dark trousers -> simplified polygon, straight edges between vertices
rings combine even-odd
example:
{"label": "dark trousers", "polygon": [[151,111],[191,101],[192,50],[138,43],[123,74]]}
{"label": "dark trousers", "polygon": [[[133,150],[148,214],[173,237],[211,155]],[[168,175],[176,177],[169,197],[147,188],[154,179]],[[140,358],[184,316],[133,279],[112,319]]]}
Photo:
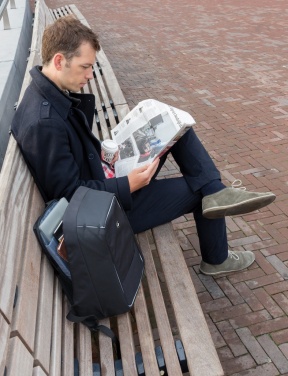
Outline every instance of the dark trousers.
{"label": "dark trousers", "polygon": [[137,191],[132,194],[132,209],[127,212],[128,217],[135,234],[168,222],[185,214],[193,212],[200,244],[202,260],[210,264],[218,264],[223,262],[227,258],[228,246],[225,219],[207,219],[202,216],[202,199],[201,188],[212,181],[220,178],[220,174],[209,155],[193,130],[191,129],[169,150],[179,167],[183,177],[163,179],[156,179],[157,175],[167,158],[167,154],[161,157],[159,167],[154,177],[151,181],[149,185]]}

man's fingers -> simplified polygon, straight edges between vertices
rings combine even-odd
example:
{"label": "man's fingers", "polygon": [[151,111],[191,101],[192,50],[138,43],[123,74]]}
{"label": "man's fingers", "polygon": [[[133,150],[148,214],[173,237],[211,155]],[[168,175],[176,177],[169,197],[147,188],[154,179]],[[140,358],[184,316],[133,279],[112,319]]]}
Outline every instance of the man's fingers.
{"label": "man's fingers", "polygon": [[159,158],[156,158],[149,166],[147,170],[152,173],[153,176],[156,171],[158,167],[160,161]]}

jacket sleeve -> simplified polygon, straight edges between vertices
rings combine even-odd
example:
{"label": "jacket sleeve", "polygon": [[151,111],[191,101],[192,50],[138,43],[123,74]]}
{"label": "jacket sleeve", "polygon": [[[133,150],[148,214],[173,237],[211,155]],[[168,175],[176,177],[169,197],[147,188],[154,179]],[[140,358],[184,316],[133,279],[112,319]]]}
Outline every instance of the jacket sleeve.
{"label": "jacket sleeve", "polygon": [[[40,191],[46,193],[44,199],[50,200],[55,198],[66,197],[69,201],[76,189],[80,186],[85,186],[93,189],[107,191],[116,194],[123,206],[124,210],[129,210],[132,202],[128,178],[127,176],[118,178],[106,179],[100,163],[99,169],[99,179],[91,180],[85,180],[81,179],[80,166],[78,166],[71,149],[68,134],[64,126],[53,119],[41,119],[38,123],[29,127],[20,144],[21,150],[34,178],[37,185],[40,185]],[[80,154],[82,149],[80,146],[79,150]]]}

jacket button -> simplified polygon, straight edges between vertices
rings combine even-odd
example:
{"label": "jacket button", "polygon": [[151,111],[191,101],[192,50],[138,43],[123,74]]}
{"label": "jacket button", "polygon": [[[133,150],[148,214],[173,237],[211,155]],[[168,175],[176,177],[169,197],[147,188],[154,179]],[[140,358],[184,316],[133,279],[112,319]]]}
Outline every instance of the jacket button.
{"label": "jacket button", "polygon": [[45,106],[49,105],[50,104],[46,101],[45,100],[42,104]]}
{"label": "jacket button", "polygon": [[90,160],[94,159],[94,154],[93,153],[89,153],[88,157]]}

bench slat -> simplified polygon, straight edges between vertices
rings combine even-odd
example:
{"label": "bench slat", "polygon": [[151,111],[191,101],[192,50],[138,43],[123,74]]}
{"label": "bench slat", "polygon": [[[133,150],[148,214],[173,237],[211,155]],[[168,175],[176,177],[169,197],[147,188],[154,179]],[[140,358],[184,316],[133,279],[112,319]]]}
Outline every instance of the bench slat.
{"label": "bench slat", "polygon": [[111,108],[110,100],[108,92],[107,92],[105,84],[99,71],[99,69],[95,68],[94,71],[96,75],[96,79],[101,93],[102,99],[105,105],[107,112],[110,110],[110,117],[109,115],[110,125],[112,129],[116,124],[115,118],[113,112]]}
{"label": "bench slat", "polygon": [[[20,260],[23,253],[22,249],[25,243],[26,216],[25,215],[29,210],[32,193],[32,179],[27,173],[27,168],[24,163],[17,147],[17,151],[14,144],[9,142],[5,158],[6,162],[3,166],[1,171],[0,202],[0,239],[2,239],[0,259],[0,310],[5,315],[7,320],[11,323],[16,284],[18,277]],[[13,211],[11,209],[13,204]]]}
{"label": "bench slat", "polygon": [[119,338],[121,350],[121,356],[123,368],[124,375],[131,376],[138,376],[136,365],[135,356],[135,347],[134,343],[132,327],[129,313],[128,313],[117,316]]}
{"label": "bench slat", "polygon": [[106,85],[115,105],[124,104],[128,103],[127,102],[120,88],[118,81],[110,64],[102,48],[98,53],[97,55],[97,59],[99,62],[102,69],[103,75],[105,81],[105,85]]}
{"label": "bench slat", "polygon": [[90,27],[90,26],[85,18],[78,8],[73,4],[69,4],[71,5],[68,5],[70,9],[81,22],[85,25],[89,27]]}
{"label": "bench slat", "polygon": [[9,349],[7,361],[7,376],[21,375],[22,376],[31,376],[33,369],[33,357],[18,337],[15,337],[9,340]]}
{"label": "bench slat", "polygon": [[[44,7],[39,1],[37,1],[35,7],[35,16],[34,20],[33,29],[30,51],[34,51],[39,50],[39,46],[41,45],[41,40],[44,29],[45,24],[45,20]],[[34,31],[35,30],[37,30],[37,33],[35,32]]]}
{"label": "bench slat", "polygon": [[40,366],[38,366],[33,369],[33,375],[31,376],[47,376],[45,372],[44,372]]}
{"label": "bench slat", "polygon": [[67,297],[63,293],[63,309],[62,314],[63,312],[62,323],[62,376],[69,376],[73,375],[74,371],[74,323],[66,319],[66,317],[69,311],[70,307]]}
{"label": "bench slat", "polygon": [[77,356],[79,363],[79,367],[80,371],[79,376],[93,376],[92,363],[92,358],[91,337],[91,333],[89,329],[83,325],[79,324],[76,331],[77,333]]}
{"label": "bench slat", "polygon": [[34,357],[35,359],[35,365],[41,365],[43,369],[47,372],[49,372],[50,364],[51,338],[53,316],[52,318],[53,300],[53,291],[54,273],[52,267],[49,262],[47,258],[43,254],[41,265],[39,292],[39,297],[36,328],[35,349]]}
{"label": "bench slat", "polygon": [[[35,329],[35,325],[37,314],[37,304],[38,300],[39,284],[41,261],[41,252],[38,243],[34,241],[35,237],[34,233],[32,229],[33,225],[43,209],[43,205],[41,197],[38,190],[34,186],[31,204],[31,209],[27,223],[30,230],[27,231],[27,238],[24,250],[25,252],[21,270],[21,280],[19,283],[19,292],[16,306],[14,310],[14,316],[11,331],[11,336],[19,335],[27,345],[31,352],[34,352]],[[28,316],[30,320],[26,320]]]}
{"label": "bench slat", "polygon": [[0,374],[3,375],[6,362],[6,358],[8,347],[8,343],[10,331],[10,327],[6,320],[5,319],[1,313],[0,316],[0,364]]}
{"label": "bench slat", "polygon": [[171,330],[170,324],[165,305],[157,273],[155,266],[153,257],[146,232],[138,235],[139,242],[144,256],[146,275],[150,275],[147,279],[155,315],[163,352],[168,373],[173,376],[182,375],[182,373],[175,347],[174,340]]}
{"label": "bench slat", "polygon": [[130,112],[129,108],[127,104],[122,104],[124,105],[116,105],[115,108],[118,115],[119,121],[120,121]]}
{"label": "bench slat", "polygon": [[49,376],[61,376],[61,346],[62,332],[61,334],[62,326],[62,289],[59,280],[55,275],[54,280],[54,286],[53,309],[53,314],[52,312],[53,318],[52,331],[51,352],[50,363]]}
{"label": "bench slat", "polygon": [[[162,266],[178,325],[184,347],[186,354],[193,354],[187,356],[188,365],[191,375],[204,376],[210,376],[223,375],[223,371],[219,360],[202,310],[194,287],[191,281],[191,277],[185,262],[182,251],[176,238],[171,223],[156,227],[152,230],[156,243]],[[209,355],[209,361],[206,360]]]}
{"label": "bench slat", "polygon": [[134,309],[136,318],[138,333],[143,361],[145,370],[145,374],[150,375],[155,375],[159,374],[159,371],[156,359],[154,347],[154,341],[149,319],[149,316],[145,299],[142,283],[141,283],[134,305]]}
{"label": "bench slat", "polygon": [[[103,334],[103,333],[99,332],[99,339],[100,357],[100,361],[101,369],[104,370],[104,375],[114,375],[115,373],[114,362],[113,353],[112,342],[110,338]],[[109,328],[110,328],[110,323],[109,319],[104,319],[99,321],[99,324],[103,325]]]}
{"label": "bench slat", "polygon": [[[89,85],[90,83],[90,93],[94,94],[95,96],[96,103],[96,107],[98,114],[100,122],[101,128],[102,137],[103,139],[110,138],[110,134],[108,128],[105,118],[102,106],[102,95],[101,91],[100,93],[97,86],[95,80],[90,80]],[[98,67],[94,66],[95,73],[98,69]],[[89,87],[86,84],[87,88]]]}

